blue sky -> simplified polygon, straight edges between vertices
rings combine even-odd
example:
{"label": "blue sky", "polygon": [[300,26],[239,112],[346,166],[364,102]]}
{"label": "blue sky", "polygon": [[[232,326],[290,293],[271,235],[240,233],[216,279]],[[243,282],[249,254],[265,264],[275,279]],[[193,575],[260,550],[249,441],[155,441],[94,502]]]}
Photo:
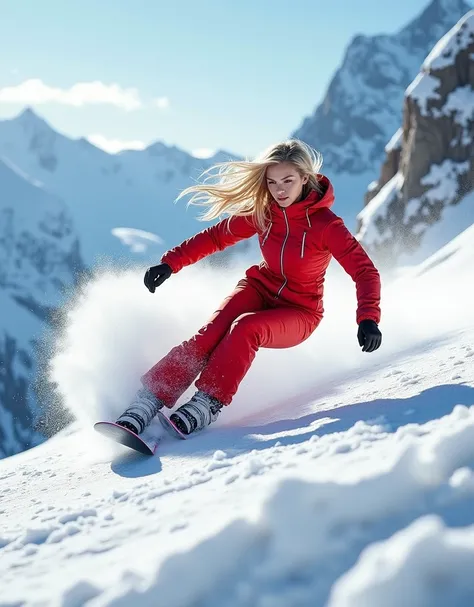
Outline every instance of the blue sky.
{"label": "blue sky", "polygon": [[355,34],[394,33],[421,12],[430,0],[399,0],[390,3],[380,0],[171,0],[80,0],[0,0],[0,117],[11,117],[30,104],[58,130],[73,137],[87,136],[114,150],[127,141],[138,146],[159,140],[191,152],[200,149],[223,149],[245,156],[252,156],[268,145],[291,134],[322,99],[330,79],[342,60],[346,46]]}

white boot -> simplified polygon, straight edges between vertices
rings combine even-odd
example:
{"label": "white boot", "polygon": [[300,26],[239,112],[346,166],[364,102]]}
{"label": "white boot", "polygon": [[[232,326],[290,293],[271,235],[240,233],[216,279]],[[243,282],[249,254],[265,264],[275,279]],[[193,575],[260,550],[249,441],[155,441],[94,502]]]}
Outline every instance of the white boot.
{"label": "white boot", "polygon": [[150,423],[157,413],[165,404],[159,399],[147,388],[144,387],[138,390],[132,402],[123,414],[117,419],[116,423],[128,429],[137,434],[141,434]]}
{"label": "white boot", "polygon": [[197,430],[200,430],[216,420],[223,405],[222,403],[215,398],[201,391],[197,391],[190,401],[178,408],[170,417],[171,421],[175,424],[182,433],[187,435]]}

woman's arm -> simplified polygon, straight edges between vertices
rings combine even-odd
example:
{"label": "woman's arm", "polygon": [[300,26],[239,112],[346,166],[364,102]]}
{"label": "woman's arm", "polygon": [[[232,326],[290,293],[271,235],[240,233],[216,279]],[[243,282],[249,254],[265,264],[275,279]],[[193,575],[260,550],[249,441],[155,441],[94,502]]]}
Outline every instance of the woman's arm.
{"label": "woman's arm", "polygon": [[169,265],[174,274],[184,267],[192,264],[207,256],[224,249],[235,244],[241,240],[249,238],[256,233],[256,229],[250,217],[237,216],[233,216],[218,223],[198,233],[185,241],[176,247],[166,252],[161,258],[161,262]]}
{"label": "woman's arm", "polygon": [[351,277],[356,284],[356,291],[358,304],[356,318],[358,324],[363,320],[372,320],[378,324],[381,316],[380,305],[381,282],[379,273],[363,248],[346,227],[338,216],[325,227],[323,234],[323,244]]}

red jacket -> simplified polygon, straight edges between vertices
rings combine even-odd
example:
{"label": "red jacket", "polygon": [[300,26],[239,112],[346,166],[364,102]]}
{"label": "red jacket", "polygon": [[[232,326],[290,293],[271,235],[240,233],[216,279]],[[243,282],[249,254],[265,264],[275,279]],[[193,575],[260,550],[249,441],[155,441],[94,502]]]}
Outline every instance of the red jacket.
{"label": "red jacket", "polygon": [[258,288],[262,289],[272,296],[276,303],[301,306],[312,311],[318,318],[323,316],[323,290],[324,276],[332,256],[336,259],[355,282],[358,305],[356,317],[357,323],[364,319],[370,319],[380,323],[380,276],[366,252],[345,226],[342,220],[330,210],[334,200],[333,186],[325,176],[318,175],[324,192],[321,196],[313,189],[304,200],[283,208],[273,201],[271,205],[271,222],[264,232],[256,228],[251,217],[234,216],[224,220],[204,230],[164,254],[161,261],[168,264],[176,274],[180,269],[257,233],[263,257],[262,262],[249,268],[246,273],[247,279]]}

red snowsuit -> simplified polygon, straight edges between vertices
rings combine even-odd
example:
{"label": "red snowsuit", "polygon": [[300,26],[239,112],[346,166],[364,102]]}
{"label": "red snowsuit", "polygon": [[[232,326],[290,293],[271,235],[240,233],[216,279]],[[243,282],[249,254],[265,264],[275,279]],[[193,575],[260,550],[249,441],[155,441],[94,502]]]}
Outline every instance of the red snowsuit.
{"label": "red snowsuit", "polygon": [[380,323],[380,278],[378,272],[362,247],[346,228],[342,220],[330,210],[334,200],[333,187],[326,177],[318,175],[323,190],[322,196],[314,190],[303,200],[283,209],[274,201],[271,205],[271,222],[263,233],[255,227],[251,217],[230,217],[204,230],[163,255],[161,262],[169,264],[174,273],[206,256],[257,234],[263,257],[262,262],[249,268],[231,295],[227,297],[205,326],[189,340],[175,347],[142,377],[142,382],[170,408],[200,374],[196,387],[228,406],[260,347],[286,348],[295,346],[309,338],[323,317],[323,292],[324,274],[333,255],[355,282],[358,303],[356,320],[370,319]]}

